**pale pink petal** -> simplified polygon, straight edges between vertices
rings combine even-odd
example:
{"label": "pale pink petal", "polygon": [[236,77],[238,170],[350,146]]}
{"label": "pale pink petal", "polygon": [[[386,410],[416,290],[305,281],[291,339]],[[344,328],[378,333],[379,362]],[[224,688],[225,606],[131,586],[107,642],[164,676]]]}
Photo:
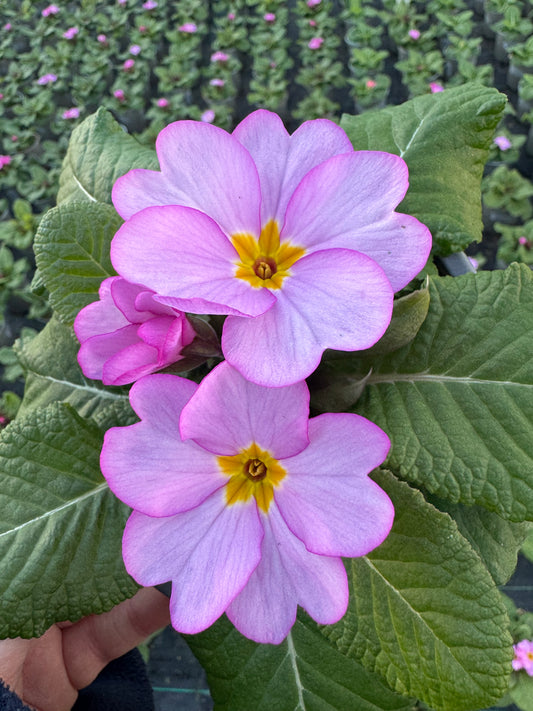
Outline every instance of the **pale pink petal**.
{"label": "pale pink petal", "polygon": [[101,378],[104,385],[120,386],[130,383],[163,367],[158,362],[158,350],[140,341],[137,336],[137,342],[122,348],[112,356],[109,356],[103,365]]}
{"label": "pale pink petal", "polygon": [[[107,361],[114,356],[118,354],[123,349],[138,342],[137,325],[128,325],[111,333],[106,333],[90,337],[82,343],[78,352],[78,362],[85,376],[92,379],[103,379],[103,370]],[[113,384],[105,380],[105,384]]]}
{"label": "pale pink petal", "polygon": [[183,442],[179,434],[179,417],[182,409],[197,387],[194,383],[180,377],[164,374],[146,376],[134,384],[130,392],[130,402],[142,421],[128,427],[112,428],[106,432],[101,455],[101,469],[112,491],[129,506],[151,516],[168,516],[195,507],[213,492],[224,486],[227,480],[218,467],[215,457],[191,441]]}
{"label": "pale pink petal", "polygon": [[136,301],[141,294],[150,294],[151,298],[150,305],[162,309],[163,307],[153,300],[153,294],[146,291],[146,288],[138,284],[133,284],[122,278],[116,278],[111,285],[111,292],[115,305],[124,315],[127,320],[132,323],[141,323],[153,316],[153,312],[148,309],[144,311],[140,311],[136,306]]}
{"label": "pale pink petal", "polygon": [[[408,187],[408,173],[406,164],[399,156],[374,151],[359,151],[351,154],[335,156],[309,172],[301,182],[288,204],[282,237],[311,250],[339,247],[360,251],[374,258],[384,270],[395,291],[405,286],[425,266],[431,247],[431,236],[428,229],[414,218],[402,215],[393,218],[392,212],[404,197]],[[401,260],[401,269],[395,264]]]}
{"label": "pale pink petal", "polygon": [[343,130],[332,121],[321,119],[304,122],[290,137],[277,114],[263,110],[259,110],[250,114],[235,128],[233,135],[249,152],[254,160],[260,177],[262,198],[261,211],[262,225],[274,218],[282,225],[288,201],[304,175],[314,167],[334,155],[354,151],[351,143]]}
{"label": "pale pink petal", "polygon": [[382,543],[390,531],[394,516],[394,508],[387,494],[366,475],[385,461],[391,443],[386,434],[371,422],[355,414],[329,413],[309,420],[310,445],[300,453],[282,462],[288,473],[275,492],[275,500],[290,530],[303,541],[309,550],[322,555],[355,557],[366,554]]}
{"label": "pale pink petal", "polygon": [[238,256],[235,249],[213,220],[199,211],[179,206],[148,207],[135,214],[119,228],[111,243],[111,259],[118,272],[130,282],[141,283],[158,294],[157,301],[185,311],[197,313],[235,313],[254,316],[267,310],[276,298],[266,289],[254,289],[245,281],[234,276]]}
{"label": "pale pink petal", "polygon": [[99,290],[99,300],[92,303],[80,310],[74,322],[74,331],[79,341],[82,342],[93,336],[99,335],[112,332],[129,325],[128,321],[116,306],[112,297],[111,287],[113,283],[120,279],[120,277],[110,277],[102,281]]}
{"label": "pale pink petal", "polygon": [[325,348],[350,351],[368,348],[382,336],[390,321],[392,311],[393,295],[390,284],[381,268],[367,256],[350,250],[332,249],[304,256],[292,266],[292,276],[286,277],[281,288],[276,293],[277,302],[270,311],[253,319],[227,318],[224,326],[221,344],[226,359],[246,378],[258,384],[275,387],[291,384],[303,379],[316,369]]}
{"label": "pale pink petal", "polygon": [[331,624],[339,620],[346,612],[348,601],[348,586],[346,573],[341,559],[315,555],[307,550],[303,543],[290,532],[275,506],[271,506],[268,515],[262,517],[265,532],[261,553],[261,561],[251,576],[246,586],[228,607],[227,616],[241,633],[259,643],[279,644],[286,637],[295,621],[297,604],[301,605],[319,624]]}
{"label": "pale pink petal", "polygon": [[141,585],[148,586],[173,581],[170,608],[172,625],[182,633],[195,634],[209,627],[225,610],[231,601],[242,589],[260,560],[260,551],[263,534],[262,526],[255,504],[226,506],[223,493],[216,493],[195,509],[167,518],[153,518],[134,512],[126,525],[123,541],[123,557],[127,571]]}
{"label": "pale pink petal", "polygon": [[309,391],[304,381],[285,388],[266,388],[247,381],[226,362],[222,362],[203,379],[197,391],[184,408],[180,420],[180,432],[184,439],[191,438],[204,448],[217,454],[232,455],[247,447],[254,442],[277,458],[292,456],[308,445],[307,427],[309,411]]}
{"label": "pale pink petal", "polygon": [[121,216],[126,219],[146,207],[157,205],[181,205],[201,210],[214,219],[225,233],[248,232],[258,235],[260,228],[260,206],[261,196],[257,171],[250,155],[238,141],[222,129],[202,122],[192,121],[179,121],[171,124],[161,131],[155,143],[161,169],[161,174],[154,171],[134,170],[119,178],[115,183],[112,195],[114,205]]}

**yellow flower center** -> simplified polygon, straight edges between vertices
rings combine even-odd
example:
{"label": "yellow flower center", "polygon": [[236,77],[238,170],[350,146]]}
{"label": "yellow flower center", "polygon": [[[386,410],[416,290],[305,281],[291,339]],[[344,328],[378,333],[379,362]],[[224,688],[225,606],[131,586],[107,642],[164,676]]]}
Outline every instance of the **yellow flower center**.
{"label": "yellow flower center", "polygon": [[276,220],[271,220],[262,228],[259,240],[249,233],[238,233],[231,236],[232,243],[239,255],[239,260],[236,264],[236,271],[235,276],[246,281],[256,288],[265,287],[273,289],[281,288],[283,279],[290,274],[289,268],[306,253],[303,248],[293,245],[288,241],[280,242],[279,228]]}
{"label": "yellow flower center", "polygon": [[246,502],[253,496],[263,512],[267,513],[274,494],[274,487],[278,486],[286,475],[286,471],[268,451],[260,449],[255,442],[236,455],[216,457],[218,464],[223,473],[230,477],[226,485],[226,502],[229,506],[241,501]]}

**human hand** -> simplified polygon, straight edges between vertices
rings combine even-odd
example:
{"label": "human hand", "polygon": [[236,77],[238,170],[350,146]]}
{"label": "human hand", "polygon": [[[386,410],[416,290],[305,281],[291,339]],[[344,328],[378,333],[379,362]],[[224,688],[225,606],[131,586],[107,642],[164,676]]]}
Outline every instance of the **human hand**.
{"label": "human hand", "polygon": [[168,598],[154,588],[142,588],[134,597],[119,604],[107,613],[89,616],[75,623],[66,622],[54,624],[41,638],[25,639],[17,638],[0,641],[0,678],[28,705],[39,711],[70,711],[77,698],[78,690],[90,684],[110,661],[117,658],[136,646],[151,634],[169,623]]}

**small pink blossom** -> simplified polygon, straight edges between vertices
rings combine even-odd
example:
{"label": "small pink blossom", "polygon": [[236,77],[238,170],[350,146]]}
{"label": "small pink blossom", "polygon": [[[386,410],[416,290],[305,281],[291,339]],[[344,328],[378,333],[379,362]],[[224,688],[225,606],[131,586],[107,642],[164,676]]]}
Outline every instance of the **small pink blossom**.
{"label": "small pink blossom", "polygon": [[512,666],[515,671],[521,670],[523,669],[529,676],[533,677],[533,641],[523,640],[513,646],[514,654],[514,658],[512,662]]}
{"label": "small pink blossom", "polygon": [[118,101],[123,102],[125,101],[125,92],[121,89],[115,89],[113,93],[114,96]]}
{"label": "small pink blossom", "polygon": [[325,40],[321,37],[314,37],[309,41],[308,46],[308,48],[312,50],[316,50],[320,48]]}
{"label": "small pink blossom", "polygon": [[139,28],[138,27],[140,33],[145,33],[147,31],[147,27],[143,25],[140,25]]}
{"label": "small pink blossom", "polygon": [[236,16],[235,13],[231,12],[230,11],[227,15],[227,19],[230,21],[234,21]]}
{"label": "small pink blossom", "polygon": [[146,10],[152,10],[156,8],[157,8],[158,4],[155,0],[146,0],[148,1],[144,2],[142,7]]}
{"label": "small pink blossom", "polygon": [[369,78],[366,82],[366,88],[371,89],[375,88],[376,87],[376,83],[374,80],[370,79]]}
{"label": "small pink blossom", "polygon": [[128,0],[117,0],[118,4],[121,5],[125,5],[127,1]]}
{"label": "small pink blossom", "polygon": [[192,34],[197,32],[197,26],[196,24],[191,22],[187,22],[179,26],[178,30],[183,33]]}
{"label": "small pink blossom", "polygon": [[139,55],[141,51],[141,47],[140,46],[135,44],[136,45],[132,45],[129,50],[130,54],[134,55],[135,56]]}
{"label": "small pink blossom", "polygon": [[269,12],[264,15],[263,18],[267,23],[273,23],[276,19],[276,15],[273,13]]}
{"label": "small pink blossom", "polygon": [[80,116],[80,111],[78,107],[73,107],[63,112],[62,117],[62,118],[67,120],[70,119],[76,119]]}
{"label": "small pink blossom", "polygon": [[307,6],[311,8],[317,6],[321,3],[321,0],[307,0]]}
{"label": "small pink blossom", "polygon": [[211,56],[211,62],[218,62],[223,63],[228,61],[229,59],[229,55],[222,51],[215,51]]}
{"label": "small pink blossom", "polygon": [[123,70],[127,72],[131,71],[134,68],[135,64],[135,60],[131,58],[124,60],[123,66]]}
{"label": "small pink blossom", "polygon": [[12,24],[8,22],[3,27],[4,30],[6,31],[10,31],[12,28]]}
{"label": "small pink blossom", "polygon": [[56,75],[51,73],[47,73],[39,78],[36,82],[40,85],[45,85],[49,84],[54,83],[58,80]]}
{"label": "small pink blossom", "polygon": [[429,86],[430,88],[431,93],[438,93],[444,91],[444,88],[440,83],[436,82],[430,82]]}
{"label": "small pink blossom", "polygon": [[418,40],[419,39],[421,34],[419,30],[415,29],[410,29],[408,33],[409,37],[414,40]]}
{"label": "small pink blossom", "polygon": [[529,241],[526,236],[520,236],[518,239],[518,243],[523,246],[525,246],[529,245]]}
{"label": "small pink blossom", "polygon": [[504,135],[499,135],[494,138],[494,142],[500,150],[505,151],[511,148],[512,144],[508,137]]}
{"label": "small pink blossom", "polygon": [[201,121],[205,123],[211,123],[213,122],[215,118],[215,114],[214,110],[210,109],[205,110],[201,115]]}
{"label": "small pink blossom", "polygon": [[12,135],[11,137],[11,141],[13,142],[17,142],[19,140],[17,135]]}
{"label": "small pink blossom", "polygon": [[60,10],[60,9],[57,5],[53,4],[51,4],[44,9],[42,10],[41,15],[44,17],[48,17],[48,16],[57,14]]}
{"label": "small pink blossom", "polygon": [[212,86],[221,88],[225,85],[225,81],[223,79],[219,78],[214,78],[209,81],[209,84]]}
{"label": "small pink blossom", "polygon": [[76,27],[71,27],[63,33],[63,37],[69,40],[73,40],[79,32],[79,29]]}
{"label": "small pink blossom", "polygon": [[271,69],[275,69],[277,67],[277,63],[275,61],[271,61],[269,65],[269,66]]}
{"label": "small pink blossom", "polygon": [[1,92],[0,94],[0,99],[1,101],[4,97],[4,96]]}
{"label": "small pink blossom", "polygon": [[104,34],[98,34],[97,37],[97,41],[102,44],[107,45],[107,36]]}
{"label": "small pink blossom", "polygon": [[309,418],[309,389],[304,381],[285,388],[264,388],[246,380],[226,362],[219,363],[198,385],[185,378],[167,374],[148,375],[133,384],[129,401],[141,421],[129,426],[111,428],[106,432],[99,464],[112,492],[133,510],[124,530],[122,553],[127,572],[143,587],[172,581],[170,612],[173,627],[182,633],[195,634],[209,627],[225,612],[235,627],[245,636],[260,643],[281,644],[295,622],[298,604],[320,624],[333,624],[345,614],[349,599],[348,578],[341,557],[362,557],[381,544],[390,533],[395,511],[389,496],[368,475],[383,462],[391,445],[388,436],[377,426],[357,414],[329,413]]}
{"label": "small pink blossom", "polygon": [[160,108],[161,108],[165,109],[169,107],[169,103],[168,99],[164,98],[159,98],[156,103],[156,105]]}
{"label": "small pink blossom", "polygon": [[315,20],[311,19],[310,19],[308,25],[309,23],[309,26],[313,27],[313,28],[317,26],[317,22]]}
{"label": "small pink blossom", "polygon": [[7,155],[0,155],[0,170],[7,166],[11,163],[11,157]]}

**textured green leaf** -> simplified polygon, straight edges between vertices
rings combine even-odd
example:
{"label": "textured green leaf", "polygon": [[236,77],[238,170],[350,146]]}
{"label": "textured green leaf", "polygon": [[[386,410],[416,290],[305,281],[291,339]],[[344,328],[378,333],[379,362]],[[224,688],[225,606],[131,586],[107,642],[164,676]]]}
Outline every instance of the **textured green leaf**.
{"label": "textured green leaf", "polygon": [[416,337],[410,344],[389,355],[370,360],[354,357],[352,363],[355,374],[365,375],[372,369],[366,388],[356,405],[356,410],[383,428],[391,437],[392,445],[387,464],[403,477],[448,501],[480,505],[514,521],[533,520],[533,273],[525,266],[513,265],[505,271],[484,272],[455,278],[440,278],[430,281],[431,300],[428,315]]}
{"label": "textured green leaf", "polygon": [[510,692],[510,696],[513,702],[523,711],[533,711],[533,678],[528,676],[525,671],[519,673],[517,681]]}
{"label": "textured green leaf", "polygon": [[522,553],[529,561],[533,562],[533,528],[531,528],[524,543],[522,547]]}
{"label": "textured green leaf", "polygon": [[482,232],[480,183],[495,129],[500,121],[506,101],[505,96],[494,89],[477,84],[468,84],[435,94],[420,96],[402,104],[355,116],[344,115],[340,122],[356,149],[382,150],[402,156],[409,167],[410,188],[398,211],[414,215],[429,227],[433,235],[435,248],[438,254],[444,255],[464,249],[471,241],[480,241]]}
{"label": "textured green leaf", "polygon": [[489,706],[505,693],[511,671],[512,639],[508,630],[509,620],[497,589],[488,572],[449,516],[440,512],[425,500],[420,492],[397,480],[389,472],[376,472],[376,480],[389,494],[395,506],[395,520],[392,531],[383,544],[367,556],[346,562],[352,586],[349,610],[342,620],[335,625],[322,628],[323,634],[336,643],[340,651],[360,661],[369,669],[382,675],[398,693],[415,696],[436,711],[460,711]]}
{"label": "textured green leaf", "polygon": [[414,707],[409,700],[392,692],[378,676],[366,670],[355,661],[344,656],[318,632],[316,625],[303,615],[297,621],[287,639],[280,645],[259,645],[244,637],[224,618],[204,633],[186,638],[193,651],[205,668],[216,711],[318,711],[408,711]]}
{"label": "textured green leaf", "polygon": [[72,405],[83,417],[93,417],[100,410],[114,403],[121,403],[125,413],[129,412],[128,395],[123,389],[106,387],[100,382],[87,379],[83,374],[77,363],[77,355],[79,344],[71,328],[61,323],[54,317],[36,337],[21,347],[16,345],[17,354],[20,362],[25,371],[26,381],[23,401],[19,411],[20,417],[35,409],[44,407],[53,402],[62,401]]}
{"label": "textured green leaf", "polygon": [[50,296],[50,302],[60,320],[68,324],[72,324],[79,310],[97,298],[99,287],[103,279],[115,274],[110,258],[110,246],[112,238],[123,221],[111,205],[97,203],[66,203],[50,210],[44,215],[36,235],[34,245],[37,266]]}
{"label": "textured green leaf", "polygon": [[155,150],[139,144],[136,139],[124,132],[107,110],[100,108],[97,112],[88,117],[73,130],[60,175],[57,203],[82,201],[111,203],[111,190],[116,179],[131,169],[136,168],[159,169]]}
{"label": "textured green leaf", "polygon": [[135,593],[137,586],[124,570],[121,553],[121,540],[128,510],[109,490],[100,472],[99,458],[103,435],[97,426],[81,418],[67,405],[56,403],[14,421],[4,430],[0,439],[0,553],[0,637],[13,636],[31,637],[41,635],[53,622],[78,619],[89,614],[104,612]]}

